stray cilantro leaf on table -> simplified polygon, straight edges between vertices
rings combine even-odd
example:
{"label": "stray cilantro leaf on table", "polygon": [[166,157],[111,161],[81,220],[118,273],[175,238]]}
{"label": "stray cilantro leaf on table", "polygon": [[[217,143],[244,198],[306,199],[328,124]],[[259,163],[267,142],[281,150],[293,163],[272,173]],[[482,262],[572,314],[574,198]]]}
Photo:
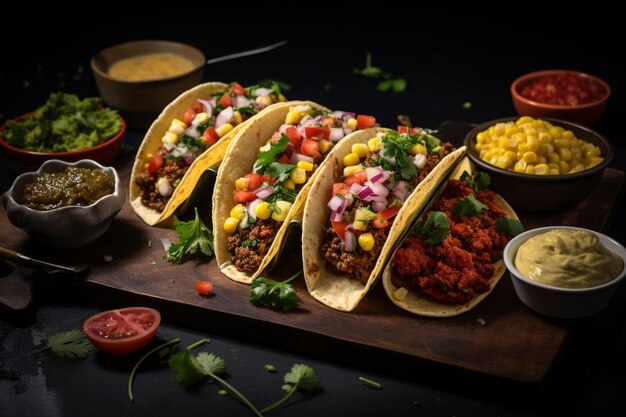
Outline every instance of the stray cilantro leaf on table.
{"label": "stray cilantro leaf on table", "polygon": [[381,69],[372,65],[372,54],[368,52],[366,56],[366,65],[363,69],[354,68],[353,73],[367,78],[381,80],[377,85],[377,89],[384,92],[392,90],[397,93],[406,91],[407,85],[407,81],[403,78],[394,78],[391,73],[386,73]]}
{"label": "stray cilantro leaf on table", "polygon": [[287,311],[297,306],[300,300],[298,296],[290,283],[294,279],[303,272],[300,271],[284,281],[280,282],[261,277],[256,279],[251,285],[250,296],[250,302],[257,307],[269,307],[284,311]]}
{"label": "stray cilantro leaf on table", "polygon": [[81,329],[73,329],[73,330],[54,334],[48,337],[46,346],[40,351],[50,349],[57,355],[68,358],[84,358],[88,356],[92,349],[92,345],[87,339],[84,333]]}
{"label": "stray cilantro leaf on table", "polygon": [[284,384],[281,388],[288,392],[284,397],[272,404],[260,410],[262,414],[277,408],[289,400],[295,393],[298,389],[305,391],[310,392],[316,389],[319,384],[319,379],[313,368],[305,364],[294,364],[289,372],[284,375]]}
{"label": "stray cilantro leaf on table", "polygon": [[195,219],[187,222],[178,220],[176,217],[174,221],[174,226],[179,235],[179,242],[170,246],[166,253],[166,259],[172,263],[181,263],[183,256],[194,254],[199,250],[209,257],[213,255],[213,234],[203,223],[199,216],[197,208],[195,208]]}

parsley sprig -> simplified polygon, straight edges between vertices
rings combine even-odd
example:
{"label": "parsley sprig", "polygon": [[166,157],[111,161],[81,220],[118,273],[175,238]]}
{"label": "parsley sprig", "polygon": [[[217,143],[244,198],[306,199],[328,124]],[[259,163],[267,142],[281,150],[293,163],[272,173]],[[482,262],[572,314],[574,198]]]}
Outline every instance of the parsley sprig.
{"label": "parsley sprig", "polygon": [[172,263],[180,263],[184,255],[190,255],[195,253],[199,250],[209,257],[213,255],[214,248],[213,243],[214,239],[212,233],[201,220],[199,216],[197,206],[195,209],[195,219],[187,222],[181,221],[175,217],[174,226],[179,235],[179,240],[177,244],[172,244],[166,253],[165,258]]}

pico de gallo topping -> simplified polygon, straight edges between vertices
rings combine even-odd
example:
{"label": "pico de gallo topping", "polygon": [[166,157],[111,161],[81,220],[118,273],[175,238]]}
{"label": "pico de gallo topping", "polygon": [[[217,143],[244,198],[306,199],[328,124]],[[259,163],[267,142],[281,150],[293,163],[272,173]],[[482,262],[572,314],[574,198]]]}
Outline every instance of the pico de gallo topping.
{"label": "pico de gallo topping", "polygon": [[233,198],[235,204],[223,225],[224,230],[231,235],[228,239],[228,249],[231,255],[231,260],[239,271],[253,273],[258,269],[264,256],[269,250],[277,231],[285,220],[299,192],[313,174],[335,143],[354,130],[375,126],[376,120],[370,116],[357,116],[353,113],[336,111],[331,113],[306,105],[299,105],[290,109],[285,118],[285,122],[259,150],[252,172],[236,180]]}
{"label": "pico de gallo topping", "polygon": [[254,115],[267,106],[286,99],[275,82],[271,89],[255,85],[246,88],[233,81],[225,91],[216,92],[205,99],[199,99],[178,118],[172,120],[169,129],[163,134],[161,147],[153,154],[149,154],[145,166],[145,171],[136,177],[136,184],[140,187],[142,203],[146,206],[160,211],[164,209],[174,191],[195,159],[238,125]]}
{"label": "pico de gallo topping", "polygon": [[331,211],[324,242],[320,250],[321,255],[327,262],[338,270],[344,272],[350,277],[366,283],[387,238],[389,230],[398,212],[417,184],[422,181],[443,158],[455,149],[450,143],[443,143],[432,135],[433,131],[422,129],[414,129],[399,125],[398,130],[379,134],[365,143],[352,144],[351,152],[343,157],[343,180],[334,184],[331,197],[327,204]]}
{"label": "pico de gallo topping", "polygon": [[574,106],[586,104],[599,100],[608,93],[602,84],[592,78],[571,73],[565,73],[542,77],[524,88],[521,93],[524,97],[544,104]]}

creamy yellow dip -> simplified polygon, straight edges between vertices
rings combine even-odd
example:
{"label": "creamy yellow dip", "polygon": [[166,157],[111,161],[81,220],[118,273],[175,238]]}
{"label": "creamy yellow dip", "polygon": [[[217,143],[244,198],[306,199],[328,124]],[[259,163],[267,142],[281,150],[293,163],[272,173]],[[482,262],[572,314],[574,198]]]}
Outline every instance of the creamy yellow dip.
{"label": "creamy yellow dip", "polygon": [[622,260],[602,245],[595,234],[587,231],[564,229],[556,229],[530,238],[519,247],[514,263],[519,272],[531,279],[551,286],[567,288],[585,288],[597,286],[608,282],[617,277],[623,268]]}
{"label": "creamy yellow dip", "polygon": [[151,54],[146,54],[120,60],[116,62],[110,67],[109,72],[111,76],[119,79],[131,81],[150,80],[170,77],[182,74],[191,70],[194,68],[192,62],[181,56],[171,53],[153,53]]}

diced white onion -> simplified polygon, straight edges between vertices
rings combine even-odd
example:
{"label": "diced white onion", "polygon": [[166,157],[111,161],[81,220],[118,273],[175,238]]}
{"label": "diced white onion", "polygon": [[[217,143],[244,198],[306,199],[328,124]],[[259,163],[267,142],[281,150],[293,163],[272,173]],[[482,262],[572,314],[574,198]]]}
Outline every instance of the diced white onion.
{"label": "diced white onion", "polygon": [[423,169],[425,166],[427,162],[427,157],[422,154],[416,154],[413,160],[414,165],[419,169]]}
{"label": "diced white onion", "polygon": [[290,162],[296,164],[300,161],[305,161],[307,162],[314,163],[314,159],[311,157],[298,153],[294,151],[291,156],[290,158]]}
{"label": "diced white onion", "polygon": [[312,108],[308,105],[297,105],[299,106],[295,106],[294,111],[300,113],[307,112]]}
{"label": "diced white onion", "polygon": [[234,116],[234,111],[232,107],[227,107],[218,114],[216,118],[215,127],[218,128],[232,120]]}
{"label": "diced white onion", "polygon": [[236,102],[235,106],[239,108],[242,107],[246,107],[250,105],[251,101],[247,98],[243,96],[236,96]]}
{"label": "diced white onion", "polygon": [[202,99],[200,99],[196,100],[202,104],[204,108],[204,112],[207,113],[208,117],[211,118],[212,116],[214,105],[215,104],[211,105],[210,101]]}
{"label": "diced white onion", "polygon": [[255,193],[260,199],[264,199],[268,197],[272,194],[273,194],[275,190],[271,187],[269,186],[260,186],[255,192]]}
{"label": "diced white onion", "polygon": [[389,193],[389,189],[383,184],[379,182],[375,183],[370,183],[366,182],[366,185],[372,189],[373,193],[379,196],[386,197]]}
{"label": "diced white onion", "polygon": [[247,209],[247,211],[250,217],[256,220],[257,217],[255,212],[258,205],[262,203],[264,201],[260,198],[257,198],[248,204]]}
{"label": "diced white onion", "polygon": [[343,138],[345,136],[343,128],[339,127],[340,128],[333,128],[329,129],[331,130],[329,137],[331,141],[336,142]]}
{"label": "diced white onion", "polygon": [[273,90],[269,88],[258,88],[252,92],[252,95],[256,97],[262,96],[269,95],[273,93]]}
{"label": "diced white onion", "polygon": [[201,135],[201,134],[198,130],[196,125],[191,125],[190,127],[186,129],[185,134],[192,137],[196,139],[200,137]]}
{"label": "diced white onion", "polygon": [[160,177],[156,184],[159,194],[163,196],[168,196],[172,194],[173,190],[172,186],[171,185],[166,177]]}

